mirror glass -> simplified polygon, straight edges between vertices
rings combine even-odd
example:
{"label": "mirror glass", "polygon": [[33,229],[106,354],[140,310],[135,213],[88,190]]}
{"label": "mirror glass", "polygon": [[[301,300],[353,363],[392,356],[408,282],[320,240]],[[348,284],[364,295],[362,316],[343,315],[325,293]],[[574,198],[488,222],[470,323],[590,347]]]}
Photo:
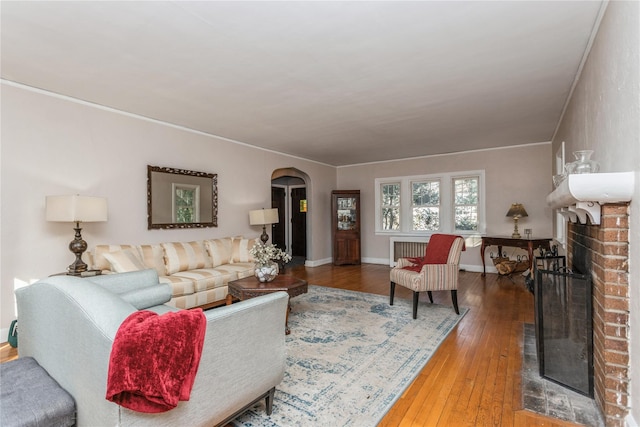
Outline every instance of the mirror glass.
{"label": "mirror glass", "polygon": [[217,227],[217,174],[154,166],[148,165],[147,190],[148,222],[148,229],[188,228],[209,227]]}

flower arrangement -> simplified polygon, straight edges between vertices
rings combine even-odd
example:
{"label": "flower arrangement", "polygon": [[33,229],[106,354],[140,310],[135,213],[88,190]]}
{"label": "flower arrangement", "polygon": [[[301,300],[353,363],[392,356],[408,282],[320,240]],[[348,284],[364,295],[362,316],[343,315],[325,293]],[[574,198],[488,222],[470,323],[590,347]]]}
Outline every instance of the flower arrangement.
{"label": "flower arrangement", "polygon": [[258,242],[250,249],[250,253],[253,257],[257,265],[267,265],[272,262],[280,260],[284,263],[288,263],[291,259],[291,255],[290,255],[278,248],[273,244],[265,244]]}

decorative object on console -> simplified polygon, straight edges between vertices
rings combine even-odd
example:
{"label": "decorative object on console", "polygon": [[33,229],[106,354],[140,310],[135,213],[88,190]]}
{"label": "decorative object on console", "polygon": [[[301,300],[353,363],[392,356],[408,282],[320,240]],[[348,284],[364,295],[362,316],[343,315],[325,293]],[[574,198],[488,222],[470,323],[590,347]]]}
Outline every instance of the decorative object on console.
{"label": "decorative object on console", "polygon": [[277,224],[279,221],[278,210],[276,207],[271,209],[265,209],[253,210],[249,212],[250,220],[250,225],[263,225],[263,231],[261,236],[261,240],[265,245],[268,240],[269,236],[266,232],[266,225],[271,224]]}
{"label": "decorative object on console", "polygon": [[522,238],[518,230],[518,219],[522,217],[527,217],[528,215],[523,205],[519,203],[513,203],[508,211],[506,215],[508,217],[512,217],[514,220],[514,230],[512,234],[512,238]]}
{"label": "decorative object on console", "polygon": [[76,255],[76,259],[72,264],[68,266],[67,274],[72,275],[80,275],[87,271],[87,264],[82,261],[82,254],[87,250],[87,243],[82,238],[80,224],[82,222],[103,222],[108,220],[107,198],[82,196],[76,195],[66,195],[64,196],[46,196],[46,220],[54,222],[75,222],[75,239],[69,243],[69,250]]}
{"label": "decorative object on console", "polygon": [[273,244],[257,243],[250,249],[250,253],[253,257],[256,264],[255,271],[255,275],[260,282],[270,282],[278,275],[278,266],[275,261],[281,261],[284,263],[290,262],[292,256],[278,248]]}

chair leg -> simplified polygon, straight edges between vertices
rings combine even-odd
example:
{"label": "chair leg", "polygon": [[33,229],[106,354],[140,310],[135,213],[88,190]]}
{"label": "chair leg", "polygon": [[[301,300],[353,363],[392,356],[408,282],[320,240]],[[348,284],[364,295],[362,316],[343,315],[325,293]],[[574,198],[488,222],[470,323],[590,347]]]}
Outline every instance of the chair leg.
{"label": "chair leg", "polygon": [[431,304],[433,304],[433,300],[432,293],[431,291],[427,291],[428,296]]}
{"label": "chair leg", "polygon": [[457,299],[457,290],[451,290],[451,292],[452,300],[455,312],[458,316],[460,314],[459,311]]}
{"label": "chair leg", "polygon": [[417,317],[417,311],[419,295],[419,292],[413,291],[413,319],[416,319]]}
{"label": "chair leg", "polygon": [[390,296],[389,305],[392,306],[394,301],[395,285],[396,285],[395,283],[391,281],[390,284]]}

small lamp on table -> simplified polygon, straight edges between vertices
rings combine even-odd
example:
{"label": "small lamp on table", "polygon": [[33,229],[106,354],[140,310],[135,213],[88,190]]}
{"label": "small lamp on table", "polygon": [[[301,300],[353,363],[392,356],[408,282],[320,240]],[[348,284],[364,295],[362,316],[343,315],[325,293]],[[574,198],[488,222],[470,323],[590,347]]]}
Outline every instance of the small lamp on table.
{"label": "small lamp on table", "polygon": [[518,230],[518,222],[519,218],[523,217],[527,217],[528,215],[523,205],[519,203],[513,203],[508,211],[506,215],[508,217],[512,217],[514,221],[514,230],[512,234],[512,238],[518,238],[516,239],[522,238]]}

